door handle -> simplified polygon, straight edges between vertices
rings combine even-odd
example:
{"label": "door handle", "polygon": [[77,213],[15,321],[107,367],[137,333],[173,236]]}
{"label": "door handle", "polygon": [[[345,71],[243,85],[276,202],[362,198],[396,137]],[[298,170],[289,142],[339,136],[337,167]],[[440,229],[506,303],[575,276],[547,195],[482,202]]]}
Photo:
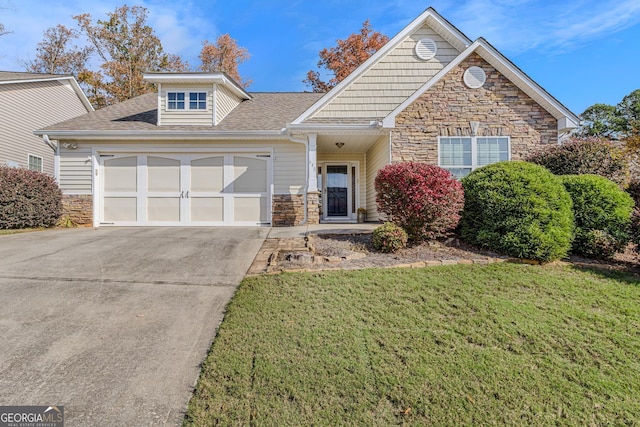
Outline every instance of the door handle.
{"label": "door handle", "polygon": [[182,191],[180,195],[180,198],[183,198],[184,196],[184,191]]}
{"label": "door handle", "polygon": [[186,191],[185,198],[189,198],[189,191]]}

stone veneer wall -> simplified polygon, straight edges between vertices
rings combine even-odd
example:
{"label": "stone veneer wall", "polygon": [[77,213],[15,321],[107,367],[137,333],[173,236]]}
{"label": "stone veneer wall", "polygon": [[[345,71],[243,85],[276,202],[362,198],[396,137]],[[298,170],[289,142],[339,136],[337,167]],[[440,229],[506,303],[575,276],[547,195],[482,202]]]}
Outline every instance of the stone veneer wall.
{"label": "stone veneer wall", "polygon": [[[557,120],[478,55],[474,53],[453,69],[441,80],[418,98],[415,102],[396,117],[396,127],[392,133],[392,162],[407,161],[419,161],[438,165],[438,136],[471,136],[470,121],[480,121],[477,136],[509,136],[511,140],[511,158],[516,161],[546,144],[554,144],[558,142]],[[463,82],[463,71],[472,66],[479,66],[486,72],[487,79],[482,88],[470,89]]]}
{"label": "stone veneer wall", "polygon": [[300,225],[304,219],[304,202],[303,195],[278,194],[273,195],[272,208],[272,225],[276,227],[281,226],[291,226]]}
{"label": "stone veneer wall", "polygon": [[320,224],[320,192],[308,192],[307,195],[307,224]]}
{"label": "stone veneer wall", "polygon": [[63,222],[67,218],[71,220],[75,225],[84,226],[89,226],[93,225],[93,195],[63,195],[62,199],[63,207],[63,213],[62,218]]}

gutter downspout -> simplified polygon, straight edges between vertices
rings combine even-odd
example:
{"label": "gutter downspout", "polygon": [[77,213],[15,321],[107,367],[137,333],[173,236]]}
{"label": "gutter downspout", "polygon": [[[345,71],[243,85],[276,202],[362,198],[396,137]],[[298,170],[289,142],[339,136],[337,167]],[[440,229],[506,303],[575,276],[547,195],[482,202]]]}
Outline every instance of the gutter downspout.
{"label": "gutter downspout", "polygon": [[[296,138],[288,131],[286,133],[288,138],[291,142],[303,144],[305,147],[305,160],[306,164],[305,168],[306,172],[305,180],[304,195],[303,206],[304,204],[304,216],[303,220],[300,225],[305,225],[308,219],[307,206],[307,197],[309,177],[309,160],[308,139]],[[283,131],[287,131],[284,128]]]}
{"label": "gutter downspout", "polygon": [[54,151],[54,177],[57,183],[59,184],[59,144],[55,143],[49,139],[48,135],[43,133],[42,137],[43,141]]}

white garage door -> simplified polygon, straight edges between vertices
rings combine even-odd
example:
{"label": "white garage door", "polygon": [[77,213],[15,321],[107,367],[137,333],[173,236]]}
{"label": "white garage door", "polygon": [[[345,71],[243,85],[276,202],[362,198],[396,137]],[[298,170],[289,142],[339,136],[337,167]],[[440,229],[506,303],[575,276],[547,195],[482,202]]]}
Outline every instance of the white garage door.
{"label": "white garage door", "polygon": [[271,160],[269,154],[176,154],[156,153],[137,154],[100,154],[101,175],[100,224],[121,226],[132,225],[165,226],[188,225],[252,225],[270,223],[270,181]]}

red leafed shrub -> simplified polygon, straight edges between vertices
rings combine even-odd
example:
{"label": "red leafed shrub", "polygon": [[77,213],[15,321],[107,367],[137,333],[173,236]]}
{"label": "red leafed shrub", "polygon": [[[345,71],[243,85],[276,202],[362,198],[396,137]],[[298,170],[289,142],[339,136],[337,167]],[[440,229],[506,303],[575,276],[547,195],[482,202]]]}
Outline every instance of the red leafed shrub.
{"label": "red leafed shrub", "polygon": [[0,167],[0,229],[14,229],[55,226],[62,212],[62,194],[57,184],[53,178],[42,173],[20,168]]}
{"label": "red leafed shrub", "polygon": [[460,220],[460,212],[464,206],[464,195],[462,184],[448,171],[439,167],[422,163],[411,162],[388,165],[379,170],[375,180],[376,200],[379,211],[387,215],[390,221],[404,229],[412,241],[417,241],[436,238],[444,235],[447,231],[455,228]]}

